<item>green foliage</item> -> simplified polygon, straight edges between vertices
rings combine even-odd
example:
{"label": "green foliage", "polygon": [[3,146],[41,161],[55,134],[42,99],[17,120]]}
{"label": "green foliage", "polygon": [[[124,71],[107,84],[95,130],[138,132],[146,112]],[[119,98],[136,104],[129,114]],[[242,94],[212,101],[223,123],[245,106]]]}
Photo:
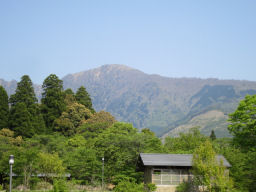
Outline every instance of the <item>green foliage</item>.
{"label": "green foliage", "polygon": [[28,144],[27,146],[26,143],[21,147],[20,146],[19,151],[16,151],[15,156],[15,170],[14,168],[15,173],[19,175],[23,180],[23,184],[26,188],[30,188],[30,183],[32,179],[32,175],[36,175],[38,173],[36,172],[37,168],[39,159],[38,156],[38,150],[34,148],[30,148],[30,150],[27,150]]}
{"label": "green foliage", "polygon": [[43,116],[41,112],[41,109],[39,104],[35,103],[36,104],[32,104],[28,109],[28,110],[31,115],[31,123],[33,127],[35,134],[45,134],[46,132],[46,128]]}
{"label": "green foliage", "polygon": [[70,191],[68,189],[68,187],[65,180],[59,179],[58,180],[54,180],[53,185],[53,192],[66,192]]}
{"label": "green foliage", "polygon": [[229,115],[229,120],[230,124],[228,127],[229,131],[234,135],[234,143],[241,147],[243,150],[247,151],[251,149],[252,148],[256,148],[256,95],[247,95],[244,100],[241,101],[235,112]]}
{"label": "green foliage", "polygon": [[256,149],[251,149],[250,151],[246,153],[247,158],[246,163],[247,165],[244,170],[245,170],[245,171],[247,178],[250,178],[248,183],[248,187],[249,191],[254,191],[256,188],[256,168],[255,164],[256,160]]}
{"label": "green foliage", "polygon": [[195,149],[208,139],[207,138],[207,137],[201,134],[197,126],[193,128],[191,128],[188,133],[180,133],[179,137],[173,137],[175,138],[167,137],[165,140],[165,147],[168,152],[173,153],[193,153]]}
{"label": "green foliage", "polygon": [[217,157],[216,159],[216,154],[210,141],[205,141],[207,142],[202,143],[195,151],[193,155],[193,176],[194,174],[193,180],[195,185],[198,186],[202,186],[203,190],[206,190],[210,192],[225,192],[230,191],[233,189],[232,182],[228,176],[228,173],[223,165],[223,161],[218,162]]}
{"label": "green foliage", "polygon": [[[0,184],[2,184],[4,182],[8,181],[9,175],[8,176],[9,170],[9,162],[8,164],[9,159],[9,155],[15,155],[19,152],[21,148],[20,146],[22,145],[23,141],[21,137],[15,137],[13,131],[4,128],[0,130]],[[14,165],[14,170],[16,173],[16,168]],[[6,189],[6,184],[5,187]]]}
{"label": "green foliage", "polygon": [[[252,191],[256,188],[255,184],[256,172],[255,168],[256,154],[252,137],[249,142],[245,142],[249,133],[253,137],[254,125],[253,103],[250,98],[243,108],[244,112],[230,114],[231,124],[229,129],[234,135],[234,147],[230,139],[215,139],[212,132],[212,147],[209,137],[203,136],[196,127],[186,133],[182,133],[176,138],[167,137],[164,147],[159,138],[149,129],[144,129],[140,132],[130,124],[116,121],[110,113],[103,111],[97,113],[93,110],[90,97],[85,88],[80,88],[75,95],[70,88],[63,92],[62,81],[55,75],[50,75],[44,82],[43,88],[42,105],[37,103],[31,81],[28,76],[24,76],[18,86],[16,92],[10,99],[11,106],[10,125],[12,131],[0,126],[0,184],[4,183],[6,188],[8,181],[8,158],[10,154],[15,154],[15,161],[14,172],[20,176],[14,179],[14,184],[22,184],[31,189],[40,179],[31,177],[39,173],[44,174],[44,181],[54,182],[54,191],[68,191],[66,184],[62,177],[64,173],[71,173],[73,179],[82,184],[97,185],[101,181],[102,171],[102,157],[104,157],[104,182],[116,185],[115,191],[155,191],[155,185],[151,184],[144,186],[142,185],[143,173],[135,171],[139,153],[194,153],[195,173],[195,182],[179,185],[178,191],[192,191],[196,185],[204,185],[211,191],[232,191],[232,182],[228,179],[226,170],[222,164],[216,161],[214,149],[219,154],[223,154],[232,165],[230,169],[230,176],[234,181],[234,186],[240,191]],[[3,105],[4,110],[8,112],[8,97],[5,91],[0,86],[0,109],[0,114]],[[44,119],[47,123],[49,129],[45,131]],[[137,105],[130,105],[129,110]],[[236,119],[239,115],[243,120]],[[148,110],[145,106],[140,109]],[[43,118],[40,111],[44,113]],[[21,137],[16,135],[22,135],[25,139]]]}
{"label": "green foliage", "polygon": [[69,146],[76,147],[74,148],[78,147],[82,147],[87,145],[87,140],[81,135],[75,134],[77,135],[73,135],[75,136],[69,138],[67,142],[67,145]]}
{"label": "green foliage", "polygon": [[150,129],[146,128],[144,129],[142,129],[140,136],[141,144],[140,149],[141,147],[140,151],[144,153],[160,153],[165,152],[165,150],[160,139],[157,137],[156,136],[154,132],[150,131]]}
{"label": "green foliage", "polygon": [[48,131],[48,132],[53,131],[53,124],[55,120],[56,119],[60,117],[62,113],[65,109],[64,97],[63,88],[63,82],[54,74],[50,74],[44,81],[42,86],[43,90],[41,102],[42,106],[41,105],[43,115]]}
{"label": "green foliage", "polygon": [[1,86],[0,87],[0,129],[4,128],[8,128],[8,122],[9,114],[8,97],[6,90]]}
{"label": "green foliage", "polygon": [[90,124],[99,123],[107,123],[107,125],[108,127],[112,125],[112,124],[116,122],[115,117],[114,117],[108,112],[104,111],[100,111],[98,112],[93,114],[93,116],[89,118],[89,119],[85,122]]}
{"label": "green foliage", "polygon": [[85,122],[88,118],[92,116],[91,111],[88,109],[84,107],[84,105],[77,103],[73,103],[68,106],[64,112],[63,111],[61,115],[59,118],[55,119],[54,124],[55,130],[62,133],[63,135],[68,136],[74,135],[77,131],[77,128]]}
{"label": "green foliage", "polygon": [[67,141],[67,138],[57,133],[54,133],[50,135],[36,135],[29,139],[26,139],[26,144],[30,146],[28,148],[34,147],[35,148],[42,152],[53,153],[59,152],[57,153],[61,156],[63,156],[66,152],[65,145]]}
{"label": "green foliage", "polygon": [[20,135],[26,137],[31,137],[35,134],[39,134],[44,132],[45,130],[45,126],[43,118],[40,112],[40,108],[38,104],[37,103],[37,99],[35,95],[33,86],[32,82],[29,77],[30,76],[24,75],[21,79],[17,86],[15,94],[10,97],[11,110],[10,111],[9,125],[12,130],[14,130],[16,135]]}
{"label": "green foliage", "polygon": [[[131,124],[123,123],[114,123],[110,128],[106,129],[103,133],[99,135],[96,139],[95,147],[99,150],[99,154],[105,157],[106,163],[106,175],[110,178],[111,176],[118,175],[121,173],[127,176],[131,176],[129,172],[131,169],[135,169],[137,158],[139,151],[140,142],[137,131]],[[134,172],[131,173],[134,174]]]}
{"label": "green foliage", "polygon": [[69,88],[64,91],[65,97],[66,95],[70,95],[74,97],[75,97],[75,95],[73,91],[71,91],[73,90]]}
{"label": "green foliage", "polygon": [[193,182],[182,182],[181,184],[177,186],[176,191],[177,192],[198,192],[197,188],[193,185]]}
{"label": "green foliage", "polygon": [[63,162],[59,157],[57,153],[52,154],[41,152],[38,155],[39,158],[38,163],[38,170],[40,174],[43,174],[43,176],[45,179],[45,181],[49,181],[53,180],[54,177],[61,177],[64,173],[65,169],[63,165]]}
{"label": "green foliage", "polygon": [[22,102],[23,103],[28,107],[37,102],[37,99],[34,91],[33,84],[29,76],[27,75],[25,75],[21,77],[21,81],[19,82],[18,82],[16,90],[14,95],[11,95],[10,99],[10,103],[12,106]]}
{"label": "green foliage", "polygon": [[111,126],[116,122],[115,118],[109,113],[104,111],[99,111],[101,112],[94,113],[90,118],[85,121],[85,123],[80,126],[78,130],[79,133],[83,134],[84,137],[88,138],[92,138],[96,137],[105,130]]}
{"label": "green foliage", "polygon": [[91,110],[92,112],[96,112],[95,111],[93,108],[91,99],[89,93],[87,92],[85,87],[83,86],[81,86],[77,91],[75,97],[78,103],[82,104],[83,105],[87,108]]}
{"label": "green foliage", "polygon": [[0,142],[1,145],[0,146],[7,145],[14,146],[18,146],[22,144],[23,142],[22,138],[21,136],[15,137],[14,136],[14,132],[8,129],[4,129],[6,128],[0,130],[0,140],[1,144]]}
{"label": "green foliage", "polygon": [[151,183],[149,183],[145,185],[145,188],[147,192],[152,192],[156,191],[157,188],[155,184]]}
{"label": "green foliage", "polygon": [[247,155],[240,150],[241,149],[234,147],[236,146],[231,145],[232,139],[221,139],[219,138],[214,141],[214,146],[215,150],[220,154],[223,154],[228,161],[232,166],[229,169],[229,173],[230,177],[234,180],[234,187],[240,191],[248,191],[247,189],[251,180],[251,178],[248,174],[248,168]]}
{"label": "green foliage", "polygon": [[97,151],[93,150],[95,149],[88,148],[84,146],[80,146],[80,147],[75,148],[66,155],[65,163],[68,167],[69,171],[73,177],[79,180],[82,180],[84,184],[87,183],[94,183],[95,180],[99,180],[101,175],[101,162],[97,156],[96,157]]}
{"label": "green foliage", "polygon": [[145,192],[143,183],[138,184],[134,182],[126,181],[121,181],[114,189],[115,192]]}
{"label": "green foliage", "polygon": [[20,135],[26,137],[31,137],[35,134],[35,130],[33,126],[31,121],[32,117],[27,108],[25,104],[25,103],[20,102],[22,103],[18,103],[14,105],[16,106],[12,106],[10,113],[10,121],[9,119],[10,124],[10,128],[14,131],[16,135]]}
{"label": "green foliage", "polygon": [[[250,191],[255,190],[256,176],[255,164],[256,160],[256,151],[255,153],[256,144],[256,95],[247,95],[244,100],[241,101],[235,112],[229,115],[229,120],[230,124],[228,128],[230,132],[234,135],[233,142],[235,146],[239,147],[242,152],[238,153],[242,155],[237,158],[242,160],[237,164],[235,165],[242,165],[237,168],[235,174],[235,178],[239,183],[241,188],[246,188]],[[235,162],[236,162],[236,158],[232,158]]]}

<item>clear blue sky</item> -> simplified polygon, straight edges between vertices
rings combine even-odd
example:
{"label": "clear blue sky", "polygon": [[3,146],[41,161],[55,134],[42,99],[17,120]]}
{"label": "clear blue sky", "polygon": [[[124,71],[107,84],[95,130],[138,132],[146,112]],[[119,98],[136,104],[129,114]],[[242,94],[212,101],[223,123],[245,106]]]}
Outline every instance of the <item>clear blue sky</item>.
{"label": "clear blue sky", "polygon": [[0,0],[0,78],[7,80],[20,80],[21,75],[28,74],[34,83],[41,83],[51,73],[55,73],[61,78],[67,74],[88,70],[106,64],[123,64],[150,74],[158,74],[171,77],[191,77],[231,79],[243,79],[256,81],[256,0],[250,0],[113,0]]}

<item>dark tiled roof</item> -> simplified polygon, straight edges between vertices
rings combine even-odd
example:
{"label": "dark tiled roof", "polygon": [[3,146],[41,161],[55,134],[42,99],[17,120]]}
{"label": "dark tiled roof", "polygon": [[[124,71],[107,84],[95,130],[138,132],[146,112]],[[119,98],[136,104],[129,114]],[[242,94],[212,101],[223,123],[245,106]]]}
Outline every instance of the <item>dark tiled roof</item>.
{"label": "dark tiled roof", "polygon": [[[192,167],[192,161],[193,155],[191,154],[153,154],[141,153],[140,156],[142,160],[144,166],[181,166]],[[228,167],[232,167],[231,166],[227,160],[221,155],[217,155],[217,158],[219,162],[221,158],[223,161],[224,166]]]}

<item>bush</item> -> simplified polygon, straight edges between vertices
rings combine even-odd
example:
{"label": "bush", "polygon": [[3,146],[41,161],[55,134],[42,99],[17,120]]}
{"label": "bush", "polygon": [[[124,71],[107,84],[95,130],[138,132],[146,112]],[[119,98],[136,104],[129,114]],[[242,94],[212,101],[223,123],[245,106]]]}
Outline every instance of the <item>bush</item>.
{"label": "bush", "polygon": [[189,184],[184,182],[185,183],[181,183],[178,187],[177,185],[176,191],[179,192],[188,192],[189,190]]}
{"label": "bush", "polygon": [[68,188],[66,184],[66,181],[64,180],[54,180],[53,192],[68,192]]}
{"label": "bush", "polygon": [[114,189],[115,192],[145,192],[143,183],[138,184],[134,182],[124,181],[120,181],[122,182],[119,182],[117,186]]}
{"label": "bush", "polygon": [[129,182],[133,182],[137,181],[133,178],[125,175],[120,175],[122,174],[118,175],[114,175],[116,176],[112,179],[112,183],[116,185],[120,184],[119,183],[124,181]]}
{"label": "bush", "polygon": [[191,181],[187,182],[185,182],[181,183],[178,187],[177,185],[176,191],[179,192],[198,192],[197,187],[193,185],[193,182]]}
{"label": "bush", "polygon": [[157,188],[155,184],[151,183],[147,184],[146,183],[145,188],[147,192],[152,192],[156,191]]}

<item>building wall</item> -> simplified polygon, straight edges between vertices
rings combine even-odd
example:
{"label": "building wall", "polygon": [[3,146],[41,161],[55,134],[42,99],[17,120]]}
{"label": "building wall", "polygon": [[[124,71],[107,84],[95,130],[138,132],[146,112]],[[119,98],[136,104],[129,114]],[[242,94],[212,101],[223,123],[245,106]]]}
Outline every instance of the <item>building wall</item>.
{"label": "building wall", "polygon": [[[190,172],[190,168],[188,167],[152,167],[146,171],[145,170],[147,177],[147,183],[149,183],[149,179],[150,179],[150,183],[155,183],[157,187],[157,188],[156,192],[174,192],[176,191],[176,187],[181,183],[185,181],[188,181],[192,176]],[[152,176],[150,177],[149,178],[149,173]]]}
{"label": "building wall", "polygon": [[152,183],[152,167],[145,167],[144,174],[144,183]]}

